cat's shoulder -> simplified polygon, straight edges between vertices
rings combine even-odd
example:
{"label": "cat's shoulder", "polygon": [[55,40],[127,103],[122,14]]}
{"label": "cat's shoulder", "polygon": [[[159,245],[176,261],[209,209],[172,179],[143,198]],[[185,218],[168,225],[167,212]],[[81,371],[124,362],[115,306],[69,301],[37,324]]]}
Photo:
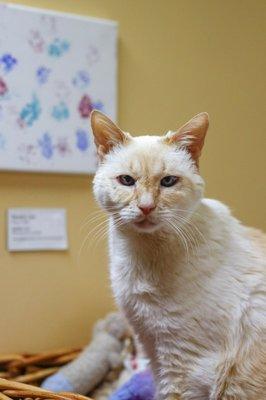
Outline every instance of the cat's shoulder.
{"label": "cat's shoulder", "polygon": [[229,207],[220,201],[219,200],[207,198],[203,198],[201,201],[201,205],[203,209],[204,209],[206,213],[214,214],[218,216],[224,217],[228,217],[231,216],[231,211]]}

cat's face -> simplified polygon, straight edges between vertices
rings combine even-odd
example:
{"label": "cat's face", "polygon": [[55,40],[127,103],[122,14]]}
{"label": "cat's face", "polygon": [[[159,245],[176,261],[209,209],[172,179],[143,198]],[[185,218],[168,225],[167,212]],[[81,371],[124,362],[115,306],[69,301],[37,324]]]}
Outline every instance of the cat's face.
{"label": "cat's face", "polygon": [[188,218],[197,205],[203,194],[204,183],[198,172],[198,160],[208,125],[208,117],[206,113],[199,114],[176,133],[171,132],[164,136],[147,136],[133,137],[123,132],[105,116],[95,111],[92,115],[92,125],[95,141],[100,159],[100,163],[94,179],[94,191],[96,199],[102,208],[113,215],[118,227],[123,225],[138,231],[151,233],[159,229],[175,230]]}

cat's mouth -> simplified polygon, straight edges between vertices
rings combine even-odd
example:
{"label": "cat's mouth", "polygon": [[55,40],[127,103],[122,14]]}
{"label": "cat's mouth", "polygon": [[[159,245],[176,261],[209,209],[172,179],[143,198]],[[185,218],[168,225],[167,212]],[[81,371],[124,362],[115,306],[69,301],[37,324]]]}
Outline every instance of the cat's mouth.
{"label": "cat's mouth", "polygon": [[154,229],[158,224],[146,218],[143,219],[139,221],[135,221],[134,224],[134,226],[140,230],[150,231]]}

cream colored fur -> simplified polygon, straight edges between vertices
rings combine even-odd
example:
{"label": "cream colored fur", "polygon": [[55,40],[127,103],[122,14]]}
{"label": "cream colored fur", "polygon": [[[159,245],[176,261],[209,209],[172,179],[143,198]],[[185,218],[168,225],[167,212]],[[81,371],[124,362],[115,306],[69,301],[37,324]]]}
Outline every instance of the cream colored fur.
{"label": "cream colored fur", "polygon": [[[99,112],[93,112],[92,125],[101,161],[94,180],[94,190],[97,201],[109,214],[110,275],[115,298],[142,342],[150,359],[157,386],[157,400],[266,400],[266,240],[261,233],[247,228],[234,218],[227,207],[218,201],[203,198],[204,183],[198,172],[198,161],[208,125],[208,116],[204,113],[198,115],[176,133],[169,132],[165,137],[153,136],[132,137],[124,133]],[[179,181],[172,187],[162,187],[159,180],[169,175],[179,176]],[[132,186],[123,186],[116,178],[121,175],[131,175],[137,182]],[[156,207],[148,216],[144,217],[139,207]]]}

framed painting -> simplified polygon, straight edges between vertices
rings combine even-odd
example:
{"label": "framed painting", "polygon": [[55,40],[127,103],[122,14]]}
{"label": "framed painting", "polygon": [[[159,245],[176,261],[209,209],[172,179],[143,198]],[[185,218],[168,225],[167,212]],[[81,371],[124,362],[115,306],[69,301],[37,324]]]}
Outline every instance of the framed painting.
{"label": "framed painting", "polygon": [[97,162],[89,121],[90,114],[93,109],[101,110],[115,120],[117,100],[117,23],[110,21],[8,4],[0,4],[0,169],[5,170],[74,173],[94,173]]}

